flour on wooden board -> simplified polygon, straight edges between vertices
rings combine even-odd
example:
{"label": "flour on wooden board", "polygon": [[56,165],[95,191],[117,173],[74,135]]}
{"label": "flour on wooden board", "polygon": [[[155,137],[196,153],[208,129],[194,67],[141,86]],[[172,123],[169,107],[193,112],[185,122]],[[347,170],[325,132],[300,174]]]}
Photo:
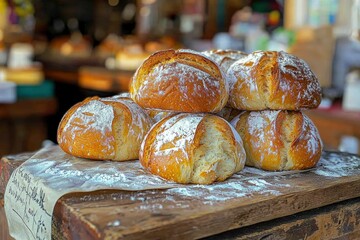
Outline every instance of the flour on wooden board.
{"label": "flour on wooden board", "polygon": [[[19,209],[26,214],[30,209],[36,219],[41,219],[41,229],[48,229],[43,231],[40,239],[50,238],[51,218],[55,204],[62,195],[72,192],[82,192],[109,189],[136,191],[136,197],[130,198],[130,201],[140,201],[139,210],[148,211],[164,211],[168,207],[186,210],[191,200],[199,200],[192,202],[200,206],[214,205],[224,201],[238,201],[248,200],[257,194],[267,198],[281,194],[290,193],[300,187],[287,180],[294,178],[301,178],[305,174],[314,174],[326,178],[339,178],[345,176],[360,176],[360,157],[355,155],[324,152],[321,159],[316,168],[302,171],[268,172],[248,167],[223,182],[218,182],[211,185],[182,185],[166,181],[145,171],[137,161],[132,161],[119,163],[108,161],[97,162],[71,157],[63,152],[57,145],[40,151],[19,167],[15,179],[12,175],[5,192],[5,210],[9,223],[11,233],[21,239],[25,239],[30,233],[20,232],[28,229],[21,225],[30,218],[26,216],[12,214],[13,210]],[[20,192],[24,187],[21,182],[32,187],[41,199],[35,197],[29,192]],[[121,225],[121,221],[116,220],[108,223],[113,226]],[[31,201],[31,205],[25,205],[16,199]],[[84,198],[84,201],[90,201],[95,197],[90,195],[88,200]],[[151,202],[152,197],[158,201]],[[29,220],[27,227],[33,223]],[[36,232],[37,224],[33,233],[40,234]],[[159,190],[163,197],[159,198]],[[129,195],[119,196],[129,198]],[[113,199],[117,200],[114,194]]]}

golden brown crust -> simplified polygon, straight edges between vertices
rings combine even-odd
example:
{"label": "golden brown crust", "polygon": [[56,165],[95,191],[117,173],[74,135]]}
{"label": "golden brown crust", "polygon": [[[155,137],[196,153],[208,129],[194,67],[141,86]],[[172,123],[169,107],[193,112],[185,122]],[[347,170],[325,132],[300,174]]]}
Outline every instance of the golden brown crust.
{"label": "golden brown crust", "polygon": [[130,85],[130,94],[134,101],[144,108],[151,108],[181,112],[216,112],[221,110],[227,102],[228,96],[228,88],[221,70],[216,63],[204,56],[196,52],[188,50],[166,50],[155,53],[145,60],[135,73]]}
{"label": "golden brown crust", "polygon": [[217,116],[208,114],[191,114],[181,113],[174,116],[170,116],[163,119],[153,126],[145,138],[141,146],[139,158],[142,165],[152,173],[169,180],[181,183],[190,183],[209,184],[215,181],[222,181],[229,177],[236,172],[241,170],[244,166],[245,154],[240,137],[229,123]]}
{"label": "golden brown crust", "polygon": [[284,52],[268,51],[257,51],[241,59],[234,63],[227,72],[230,88],[230,93],[229,102],[232,107],[242,110],[246,110],[250,111],[271,109],[272,110],[296,110],[316,108],[320,104],[321,98],[321,87],[316,77],[307,64],[302,60],[290,54]]}
{"label": "golden brown crust", "polygon": [[76,104],[67,111],[59,124],[57,135],[57,139],[60,147],[66,152],[77,157],[99,160],[108,160],[121,161],[133,159],[137,159],[141,142],[143,138],[152,125],[152,121],[142,109],[129,99],[103,98],[93,97]]}
{"label": "golden brown crust", "polygon": [[[181,128],[179,122],[186,116],[183,114],[179,114],[173,117],[166,117],[153,126],[145,137],[140,149],[139,160],[143,167],[147,169],[152,173],[160,176],[166,179],[182,183],[186,183],[189,179],[193,164],[187,152],[190,152],[193,135],[196,129],[191,129],[189,124],[185,125],[185,128]],[[193,123],[197,124],[202,119],[198,118],[199,119],[193,119]],[[172,131],[167,129],[175,128],[175,125],[177,129]],[[178,140],[184,139],[183,144]]]}
{"label": "golden brown crust", "polygon": [[[83,157],[99,155],[99,158],[107,156],[110,158],[114,158],[114,151],[115,147],[114,140],[112,136],[112,133],[109,128],[105,128],[104,131],[83,131],[83,129],[86,129],[86,122],[80,117],[72,118],[75,113],[81,106],[85,105],[95,98],[88,98],[81,102],[76,104],[67,111],[59,124],[57,134],[57,140],[61,148],[66,152],[73,155],[72,153],[76,152],[75,156]],[[91,113],[84,111],[84,118],[91,117]],[[103,143],[107,139],[111,139],[107,148]],[[79,135],[82,137],[78,139],[74,137]],[[68,124],[71,124],[70,131],[68,130],[69,126]],[[87,140],[92,138],[92,141]]]}
{"label": "golden brown crust", "polygon": [[316,127],[307,116],[300,112],[290,111],[273,111],[267,110],[256,112],[243,112],[231,122],[242,138],[244,142],[244,146],[247,156],[246,165],[255,167],[266,170],[294,170],[307,169],[315,166],[321,157],[322,147],[322,143]]}

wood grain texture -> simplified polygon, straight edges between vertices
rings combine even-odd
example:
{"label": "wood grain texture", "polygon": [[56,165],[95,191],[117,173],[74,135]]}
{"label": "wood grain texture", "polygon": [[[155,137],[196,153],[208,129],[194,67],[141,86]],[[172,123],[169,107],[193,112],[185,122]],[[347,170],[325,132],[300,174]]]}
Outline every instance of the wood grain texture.
{"label": "wood grain texture", "polygon": [[[292,224],[286,225],[280,222],[271,228],[273,232],[267,232],[266,228],[261,229],[256,239],[279,239],[264,235],[260,236],[260,232],[266,234],[270,234],[278,232],[276,236],[292,236],[287,234],[296,233],[299,228],[315,236],[327,236],[326,231],[332,232],[334,237],[357,236],[357,230],[359,226],[359,219],[360,175],[345,176],[334,178],[317,175],[311,171],[281,176],[281,180],[290,186],[284,189],[279,189],[279,194],[274,195],[270,194],[256,193],[222,201],[205,202],[201,199],[185,195],[178,195],[170,190],[151,190],[131,192],[106,190],[87,193],[74,193],[68,194],[59,199],[54,209],[52,233],[54,239],[192,239],[210,236],[235,229],[240,229],[236,237],[245,236],[242,232],[248,226],[254,227],[258,224],[264,224],[268,221],[295,214],[341,202],[350,199],[355,199],[350,203],[322,212],[313,213],[322,217],[314,219],[310,212],[308,217],[296,217],[291,220]],[[5,170],[6,176],[17,166],[13,157],[2,159],[0,163],[1,177]],[[272,185],[279,181],[278,177],[266,177],[266,181]],[[5,176],[1,181],[2,186],[7,180]],[[333,223],[328,223],[329,217],[334,218]],[[338,227],[342,226],[343,230],[336,232]],[[318,233],[316,228],[323,229]],[[4,191],[0,184],[0,192]],[[354,227],[347,228],[348,224]],[[280,232],[282,228],[286,233]]]}
{"label": "wood grain texture", "polygon": [[[340,201],[347,198],[351,198],[359,194],[360,188],[359,179],[345,183],[337,183],[323,182],[319,179],[312,180],[304,178],[302,182],[306,185],[313,181],[317,183],[304,191],[295,188],[295,192],[275,197],[259,197],[246,201],[242,199],[217,203],[210,207],[205,205],[200,201],[185,198],[178,198],[174,201],[169,198],[166,190],[137,192],[133,193],[123,192],[103,192],[86,194],[61,198],[56,207],[57,212],[54,219],[55,225],[63,227],[52,229],[60,233],[66,233],[66,239],[77,237],[89,239],[112,239],[123,238],[130,239],[163,238],[170,235],[172,239],[191,238],[199,238],[230,230],[281,217]],[[87,226],[81,231],[70,230],[68,226],[80,226]],[[120,226],[111,226],[118,222],[119,220]]]}
{"label": "wood grain texture", "polygon": [[207,238],[209,240],[216,240],[220,239],[225,240],[234,239],[238,240],[253,239],[257,239],[268,240],[272,239],[276,240],[289,239],[344,239],[360,239],[360,198],[356,198],[316,209],[296,214],[271,221],[266,222],[239,229],[233,230]]}
{"label": "wood grain texture", "polygon": [[25,152],[27,153],[23,153],[14,155],[10,155],[5,158],[5,157],[0,160],[0,239],[3,240],[13,240],[13,239],[9,234],[8,230],[8,226],[4,209],[4,199],[3,199],[7,181],[8,181],[12,172],[25,161],[31,157],[34,153],[35,152]]}
{"label": "wood grain texture", "polygon": [[3,205],[3,195],[5,191],[6,187],[6,185],[10,177],[12,172],[25,161],[31,157],[34,153],[35,152],[28,152],[24,153],[12,155],[9,155],[5,157],[1,158],[0,163],[0,207],[4,206]]}

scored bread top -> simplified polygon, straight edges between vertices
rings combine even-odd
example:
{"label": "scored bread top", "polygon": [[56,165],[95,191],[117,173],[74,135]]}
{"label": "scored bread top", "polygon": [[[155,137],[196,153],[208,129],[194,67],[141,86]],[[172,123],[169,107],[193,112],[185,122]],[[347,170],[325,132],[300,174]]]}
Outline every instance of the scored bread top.
{"label": "scored bread top", "polygon": [[145,111],[130,98],[122,97],[121,98],[107,97],[108,98],[104,98],[100,99],[105,103],[108,103],[113,104],[115,101],[115,108],[119,105],[118,103],[122,104],[124,106],[123,111],[127,111],[131,112],[128,114],[130,121],[131,119],[128,135],[135,137],[137,141],[141,142],[144,136],[150,128],[152,126],[153,122],[151,118],[147,115]]}
{"label": "scored bread top", "polygon": [[[74,151],[73,150],[85,153],[90,146],[97,146],[95,147],[90,147],[95,151],[99,151],[102,155],[107,155],[111,158],[114,158],[115,140],[112,131],[112,123],[115,115],[112,106],[104,103],[96,98],[88,98],[81,102],[76,104],[67,111],[60,122],[58,130],[58,142],[60,146],[66,145],[68,154]],[[78,138],[79,135],[83,135],[81,139]],[[89,152],[90,156],[91,152]]]}
{"label": "scored bread top", "polygon": [[57,135],[57,139],[60,147],[66,152],[72,155],[79,157],[102,160],[114,160],[118,161],[134,159],[138,158],[138,153],[142,139],[150,128],[153,122],[141,108],[130,99],[122,98],[108,98],[90,97],[81,102],[76,104],[67,111],[59,124]]}
{"label": "scored bread top", "polygon": [[268,109],[275,110],[298,110],[315,108],[320,104],[321,98],[321,88],[318,80],[306,62],[297,57],[282,51],[278,52],[274,51],[256,51],[239,60],[232,65],[227,72],[230,90],[229,104],[233,107],[242,110],[264,110]]}
{"label": "scored bread top", "polygon": [[253,166],[267,170],[288,170],[305,169],[313,167],[317,163],[320,158],[322,150],[322,143],[318,132],[315,126],[309,118],[301,112],[273,110],[267,110],[263,111],[257,111],[243,112],[233,119],[231,123],[236,129],[244,141],[244,145],[247,156],[246,165]]}
{"label": "scored bread top", "polygon": [[180,112],[216,112],[221,110],[227,102],[228,96],[228,87],[221,70],[217,64],[202,54],[189,50],[164,50],[153,54],[139,67],[134,75],[130,85],[130,93],[133,100],[144,108],[153,108],[163,110],[170,110]]}
{"label": "scored bread top", "polygon": [[172,117],[166,117],[154,125],[153,126],[145,137],[140,149],[139,160],[144,167],[150,170],[153,174],[157,174],[167,179],[184,181],[189,178],[193,167],[193,163],[191,158],[189,155],[197,127],[203,118],[203,115],[199,115],[188,118],[186,118],[186,114],[178,114]]}
{"label": "scored bread top", "polygon": [[144,139],[141,146],[139,157],[141,164],[152,173],[160,176],[166,179],[181,183],[193,183],[208,184],[217,181],[222,181],[243,168],[245,161],[245,152],[242,145],[242,141],[239,135],[233,127],[225,120],[217,116],[209,114],[195,114],[181,113],[176,115],[167,117],[163,119],[154,125]]}

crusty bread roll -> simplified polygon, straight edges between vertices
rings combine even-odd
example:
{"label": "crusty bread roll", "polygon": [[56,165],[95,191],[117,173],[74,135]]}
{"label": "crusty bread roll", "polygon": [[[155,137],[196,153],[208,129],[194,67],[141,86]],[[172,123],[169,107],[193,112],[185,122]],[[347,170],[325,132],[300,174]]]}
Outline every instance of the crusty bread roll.
{"label": "crusty bread roll", "polygon": [[101,160],[108,160],[121,161],[133,159],[137,159],[141,143],[145,135],[152,125],[152,121],[140,107],[130,99],[92,97],[86,99],[70,108],[63,117],[58,127],[57,138],[59,146],[66,152],[74,156],[78,157]]}
{"label": "crusty bread roll", "polygon": [[247,158],[246,165],[255,167],[266,170],[299,170],[314,167],[319,160],[322,152],[322,143],[318,132],[315,126],[309,118],[301,112],[292,111],[268,110],[263,111],[258,111],[244,112],[237,116],[231,123],[236,129],[244,141],[244,146]]}
{"label": "crusty bread roll", "polygon": [[188,50],[164,50],[153,54],[143,62],[134,75],[130,85],[130,94],[134,101],[144,108],[151,108],[181,112],[216,112],[221,110],[226,104],[228,97],[228,87],[221,70],[217,64],[202,54]]}
{"label": "crusty bread roll", "polygon": [[247,56],[247,54],[241,51],[236,50],[224,49],[211,49],[213,50],[209,50],[202,52],[202,53],[207,56],[218,64],[222,69],[225,73],[226,73],[229,68],[233,63],[242,58],[246,56]]}
{"label": "crusty bread roll", "polygon": [[181,183],[209,184],[215,181],[223,181],[237,172],[243,169],[246,157],[241,138],[233,127],[225,120],[215,115],[209,114],[195,114],[181,113],[176,115],[165,118],[154,125],[146,136],[141,146],[139,159],[142,165],[152,173],[160,176],[166,179]]}
{"label": "crusty bread roll", "polygon": [[321,98],[321,88],[318,80],[307,64],[302,60],[292,55],[282,51],[278,52],[274,51],[257,51],[233,63],[227,72],[230,89],[229,105],[233,107],[242,110],[264,110],[268,109],[277,110],[297,110],[315,108],[320,104]]}

